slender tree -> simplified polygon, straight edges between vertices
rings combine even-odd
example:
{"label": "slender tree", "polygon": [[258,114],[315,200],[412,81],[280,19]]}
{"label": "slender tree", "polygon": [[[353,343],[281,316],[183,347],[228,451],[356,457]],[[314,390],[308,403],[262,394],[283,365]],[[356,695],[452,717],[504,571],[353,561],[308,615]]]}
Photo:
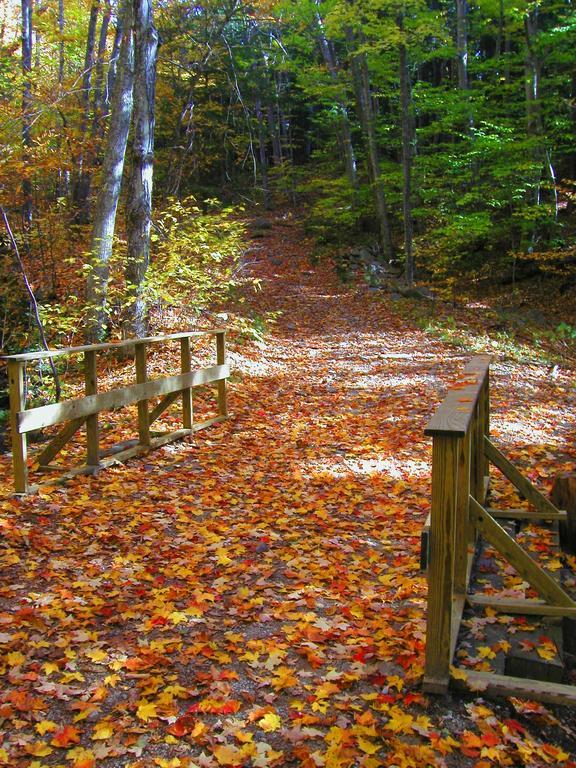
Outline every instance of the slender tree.
{"label": "slender tree", "polygon": [[32,145],[31,127],[32,123],[32,86],[31,82],[33,34],[32,29],[32,0],[21,0],[21,37],[23,82],[22,97],[22,140],[24,151],[24,163],[27,168],[22,185],[23,200],[22,215],[25,227],[29,228],[32,222],[32,181],[30,177],[30,149]]}
{"label": "slender tree", "polygon": [[379,240],[383,256],[390,261],[394,256],[394,249],[392,239],[390,219],[385,189],[380,166],[380,153],[376,133],[376,115],[373,107],[367,58],[366,53],[358,50],[358,42],[351,27],[347,27],[346,36],[350,49],[352,74],[357,110],[365,139],[369,178],[373,193],[379,226]]}
{"label": "slender tree", "polygon": [[[403,191],[404,237],[405,265],[405,278],[408,285],[412,287],[414,280],[413,228],[412,205],[412,180],[413,132],[413,123],[411,111],[411,87],[407,48],[405,40],[401,39],[399,50],[399,68],[402,147]],[[404,33],[403,15],[401,14],[398,20],[399,33]]]}
{"label": "slender tree", "polygon": [[154,106],[158,36],[153,23],[151,0],[134,0],[135,77],[134,82],[134,135],[132,149],[131,173],[129,185],[126,211],[128,248],[125,274],[128,294],[128,303],[124,325],[124,335],[140,337],[145,335],[147,326],[146,307],[143,289],[149,262],[153,172],[155,110]]}
{"label": "slender tree", "polygon": [[134,59],[134,47],[132,23],[132,0],[125,0],[121,13],[123,35],[120,50],[117,75],[112,96],[110,122],[101,172],[101,180],[97,197],[92,230],[87,288],[87,301],[89,309],[86,331],[87,341],[100,341],[105,337],[108,325],[107,297],[110,268],[109,264],[112,253],[117,208],[120,194],[125,157],[133,105]]}

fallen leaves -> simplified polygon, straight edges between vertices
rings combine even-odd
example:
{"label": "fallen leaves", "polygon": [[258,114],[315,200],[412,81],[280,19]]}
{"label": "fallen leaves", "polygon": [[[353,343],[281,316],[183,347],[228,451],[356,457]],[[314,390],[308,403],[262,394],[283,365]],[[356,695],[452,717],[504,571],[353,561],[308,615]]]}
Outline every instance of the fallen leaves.
{"label": "fallen leaves", "polygon": [[[391,312],[385,302],[363,288],[338,286],[326,265],[305,273],[296,247],[282,274],[255,300],[284,308],[276,337],[260,349],[230,343],[233,365],[243,376],[230,385],[231,420],[182,443],[91,477],[44,489],[42,496],[16,501],[7,494],[2,504],[0,643],[2,676],[0,764],[12,768],[95,767],[239,768],[412,766],[562,764],[574,759],[544,739],[529,718],[545,716],[528,707],[515,713],[521,723],[493,709],[467,709],[453,699],[454,715],[420,693],[425,644],[426,578],[419,570],[419,534],[429,508],[430,445],[421,433],[425,418],[438,401],[438,391],[460,367],[459,359],[444,360],[441,381],[432,369],[445,350]],[[503,657],[509,649],[506,640],[484,640],[482,634],[500,618],[488,615],[474,624],[481,664]],[[537,633],[533,639],[539,656],[553,652]],[[208,397],[198,391],[197,412],[210,408]],[[257,266],[266,276],[267,254]],[[286,248],[270,238],[267,248]]]}

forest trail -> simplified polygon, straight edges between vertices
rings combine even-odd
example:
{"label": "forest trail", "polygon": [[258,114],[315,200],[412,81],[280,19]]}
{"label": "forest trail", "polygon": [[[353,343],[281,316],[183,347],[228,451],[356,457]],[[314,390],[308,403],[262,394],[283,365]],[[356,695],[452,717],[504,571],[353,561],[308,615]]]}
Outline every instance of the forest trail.
{"label": "forest trail", "polygon": [[[250,298],[257,313],[282,312],[262,342],[251,346],[231,338],[230,420],[143,458],[42,491],[39,496],[15,500],[4,481],[2,500],[4,581],[0,593],[0,641],[4,653],[0,715],[3,719],[0,765],[28,768],[66,764],[72,768],[266,766],[316,768],[403,766],[575,765],[575,734],[545,708],[486,703],[475,697],[431,700],[420,693],[425,637],[426,579],[419,569],[420,531],[429,509],[431,445],[422,433],[426,421],[468,356],[442,345],[403,319],[386,294],[362,284],[339,284],[330,262],[311,263],[311,246],[291,220],[278,219],[265,238],[254,240],[246,259],[253,274],[261,280],[261,291]],[[552,382],[543,371],[499,363],[495,368],[495,430],[501,440],[544,472],[574,467],[569,421],[557,404],[574,405],[575,394],[564,374]],[[529,455],[520,445],[529,432],[535,443]]]}

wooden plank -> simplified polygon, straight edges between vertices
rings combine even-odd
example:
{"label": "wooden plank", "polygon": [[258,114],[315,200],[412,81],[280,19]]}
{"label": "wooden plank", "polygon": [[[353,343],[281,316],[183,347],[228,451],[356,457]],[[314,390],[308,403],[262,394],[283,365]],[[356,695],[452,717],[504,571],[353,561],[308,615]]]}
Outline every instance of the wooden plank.
{"label": "wooden plank", "polygon": [[[193,389],[189,387],[182,390],[182,415],[184,428],[191,429],[193,424]],[[185,374],[190,372],[192,365],[190,339],[184,337],[181,341],[181,373]]]}
{"label": "wooden plank", "polygon": [[223,422],[227,420],[228,416],[218,416],[199,422],[194,423],[192,428],[192,432],[196,432],[211,426],[215,424]]}
{"label": "wooden plank", "polygon": [[485,380],[478,397],[473,424],[473,428],[472,439],[473,443],[472,480],[472,484],[471,494],[483,505],[486,496],[485,481],[489,471],[488,463],[484,451],[484,436],[488,436],[489,422],[489,376],[486,376]]}
{"label": "wooden plank", "polygon": [[513,520],[532,520],[537,521],[541,520],[550,521],[563,521],[567,520],[567,513],[561,510],[555,513],[551,512],[542,512],[525,509],[506,509],[502,510],[488,507],[487,511],[492,517]]}
{"label": "wooden plank", "polygon": [[429,542],[430,534],[431,516],[429,512],[421,532],[420,549],[420,568],[423,572],[427,570],[429,559]]}
{"label": "wooden plank", "polygon": [[545,682],[470,670],[465,670],[466,680],[453,679],[451,683],[454,688],[470,693],[471,689],[477,692],[481,691],[482,696],[491,697],[495,696],[514,697],[540,701],[544,703],[567,706],[576,706],[576,686],[550,682]]}
{"label": "wooden plank", "polygon": [[476,519],[476,523],[480,533],[495,547],[530,585],[550,604],[569,607],[576,607],[576,603],[564,591],[551,576],[544,571],[508,534],[486,511],[474,498],[470,496],[470,515]]}
{"label": "wooden plank", "polygon": [[428,566],[428,593],[426,659],[424,682],[425,689],[431,692],[445,692],[449,684],[450,656],[452,628],[453,577],[455,520],[457,497],[457,480],[459,449],[459,440],[451,435],[439,435],[434,437],[432,457],[432,494],[430,544],[430,558]]}
{"label": "wooden plank", "polygon": [[163,398],[152,410],[149,415],[149,425],[152,425],[166,409],[170,407],[180,396],[180,392],[176,392],[170,393]]}
{"label": "wooden plank", "polygon": [[[86,422],[84,418],[74,419],[67,423],[42,451],[37,458],[40,467],[47,467],[49,463],[62,449],[66,444],[81,427]],[[60,471],[63,468],[59,467]]]}
{"label": "wooden plank", "polygon": [[[137,402],[138,420],[138,431],[140,445],[147,446],[151,445],[148,399],[143,398],[139,398]],[[147,374],[147,346],[145,342],[138,342],[135,346],[135,355],[136,377],[137,384],[145,385],[148,379]]]}
{"label": "wooden plank", "polygon": [[101,352],[119,349],[133,346],[137,342],[144,342],[148,344],[158,343],[175,339],[209,336],[225,332],[223,329],[207,329],[205,330],[182,332],[160,336],[150,337],[139,339],[131,339],[110,343],[106,343],[65,348],[53,350],[32,352],[13,355],[1,356],[1,360],[12,360],[22,362],[38,360],[61,356],[85,353],[86,351]]}
{"label": "wooden plank", "polygon": [[117,463],[121,463],[137,456],[148,453],[149,451],[181,439],[192,433],[192,430],[181,429],[174,432],[167,433],[161,436],[155,438],[151,438],[149,444],[138,444],[117,453],[112,454],[101,461],[101,467],[107,467]]}
{"label": "wooden plank", "polygon": [[95,395],[23,411],[17,414],[18,433],[23,433],[82,417],[101,411],[111,410],[132,404],[141,399],[147,399],[182,390],[187,387],[205,385],[226,377],[230,374],[229,367],[225,365],[200,369],[187,374],[180,374],[112,390]]}
{"label": "wooden plank", "polygon": [[[483,434],[486,439],[489,439],[490,435],[491,401],[490,403],[490,381],[489,376],[487,376],[484,383],[483,391],[480,398],[481,408],[481,417],[484,421],[483,428]],[[484,452],[483,471],[484,477],[489,479],[490,472],[490,468],[488,459]],[[488,486],[486,486],[486,494],[488,490]]]}
{"label": "wooden plank", "polygon": [[[96,413],[86,417],[86,433],[87,447],[86,464],[89,466],[97,466],[99,463],[99,431],[98,414]],[[93,350],[86,350],[84,356],[85,395],[89,396],[97,394],[98,381],[97,376],[97,353]]]}
{"label": "wooden plank", "polygon": [[463,437],[468,431],[480,393],[489,374],[490,356],[478,356],[473,359],[464,370],[461,380],[452,387],[426,426],[424,432],[428,436],[443,435],[450,435]]}
{"label": "wooden plank", "polygon": [[[222,416],[227,416],[227,383],[225,379],[223,379],[218,382],[218,414]],[[216,335],[217,363],[218,365],[222,366],[226,364],[226,340],[224,331],[220,331]]]}
{"label": "wooden plank", "polygon": [[465,595],[458,595],[454,597],[452,607],[451,633],[450,654],[450,662],[454,659],[458,638],[466,601]]}
{"label": "wooden plank", "polygon": [[572,608],[565,606],[550,605],[540,600],[526,599],[515,600],[507,598],[501,598],[491,595],[480,595],[474,594],[467,596],[467,600],[470,605],[474,607],[489,607],[501,613],[555,617],[576,617],[576,607]]}
{"label": "wooden plank", "polygon": [[20,412],[25,412],[25,392],[24,379],[25,365],[19,361],[9,360],[8,365],[10,417],[13,471],[15,492],[24,494],[28,491],[27,442],[26,436],[20,433],[18,426],[18,417]]}
{"label": "wooden plank", "polygon": [[485,437],[484,442],[484,452],[490,462],[500,470],[517,489],[543,516],[547,513],[555,515],[560,511],[539,491],[538,491],[532,483],[525,477],[521,473],[496,447],[489,439]]}
{"label": "wooden plank", "polygon": [[[226,417],[219,416],[194,424],[192,430],[183,429],[151,439],[151,446],[142,446],[137,441],[133,441],[133,445],[127,449],[114,453],[114,446],[108,450],[107,456],[104,452],[99,467],[81,466],[68,471],[57,478],[52,478],[46,483],[32,485],[28,487],[28,493],[34,493],[41,489],[43,485],[49,485],[60,484],[75,477],[90,474],[94,474],[101,468],[106,468],[117,462],[121,462],[137,456],[145,454],[151,450],[176,441],[212,425],[225,421]],[[56,470],[62,467],[52,467],[45,469]]]}
{"label": "wooden plank", "polygon": [[470,495],[471,485],[471,436],[469,431],[459,442],[457,480],[457,495],[455,517],[454,546],[454,594],[464,596],[467,591],[470,573],[468,569],[469,563],[468,551],[474,536],[474,526],[470,523],[468,499]]}

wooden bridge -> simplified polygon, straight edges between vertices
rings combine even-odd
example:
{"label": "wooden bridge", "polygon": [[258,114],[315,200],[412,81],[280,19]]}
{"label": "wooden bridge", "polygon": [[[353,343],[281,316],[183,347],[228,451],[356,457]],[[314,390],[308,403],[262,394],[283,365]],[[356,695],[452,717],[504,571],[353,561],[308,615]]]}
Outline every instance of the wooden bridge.
{"label": "wooden bridge", "polygon": [[[8,366],[14,485],[16,493],[24,494],[36,489],[30,485],[27,455],[27,433],[60,424],[64,425],[36,457],[40,471],[62,470],[50,463],[83,425],[86,430],[86,464],[64,474],[65,478],[80,473],[89,473],[114,462],[121,461],[174,441],[227,418],[226,381],[230,373],[226,358],[225,330],[221,329],[204,331],[193,331],[154,337],[128,340],[112,344],[98,344],[7,356],[3,358]],[[25,373],[27,364],[51,358],[78,355],[83,357],[84,396],[58,403],[26,409]],[[138,438],[129,444],[104,451],[100,450],[98,413],[137,403],[137,418]],[[115,350],[134,350],[134,384],[98,393],[98,355]],[[179,374],[152,379],[147,374],[147,350],[153,345],[166,344],[173,341],[179,341],[181,369]],[[201,422],[194,421],[192,388],[212,383],[217,385],[218,416]],[[191,339],[209,336],[216,338],[216,365],[192,370]],[[150,427],[163,412],[180,397],[182,401],[182,429],[153,437]],[[154,407],[150,408],[150,399],[161,398]]]}
{"label": "wooden bridge", "polygon": [[[473,688],[497,695],[527,697],[555,703],[576,705],[576,686],[469,670],[454,671],[453,663],[464,606],[489,607],[501,613],[566,618],[576,618],[576,602],[515,540],[497,520],[544,520],[552,523],[566,519],[566,513],[557,509],[502,453],[490,439],[490,413],[489,356],[478,356],[471,361],[425,428],[425,434],[433,437],[432,476],[432,500],[429,526],[423,539],[427,552],[424,558],[428,566],[428,603],[426,659],[424,685],[426,692],[445,693],[450,683],[463,679]],[[471,594],[469,585],[477,544],[480,538],[492,545],[539,595],[539,599],[510,599]],[[531,505],[531,509],[497,510],[486,506],[490,465],[497,467]]]}

